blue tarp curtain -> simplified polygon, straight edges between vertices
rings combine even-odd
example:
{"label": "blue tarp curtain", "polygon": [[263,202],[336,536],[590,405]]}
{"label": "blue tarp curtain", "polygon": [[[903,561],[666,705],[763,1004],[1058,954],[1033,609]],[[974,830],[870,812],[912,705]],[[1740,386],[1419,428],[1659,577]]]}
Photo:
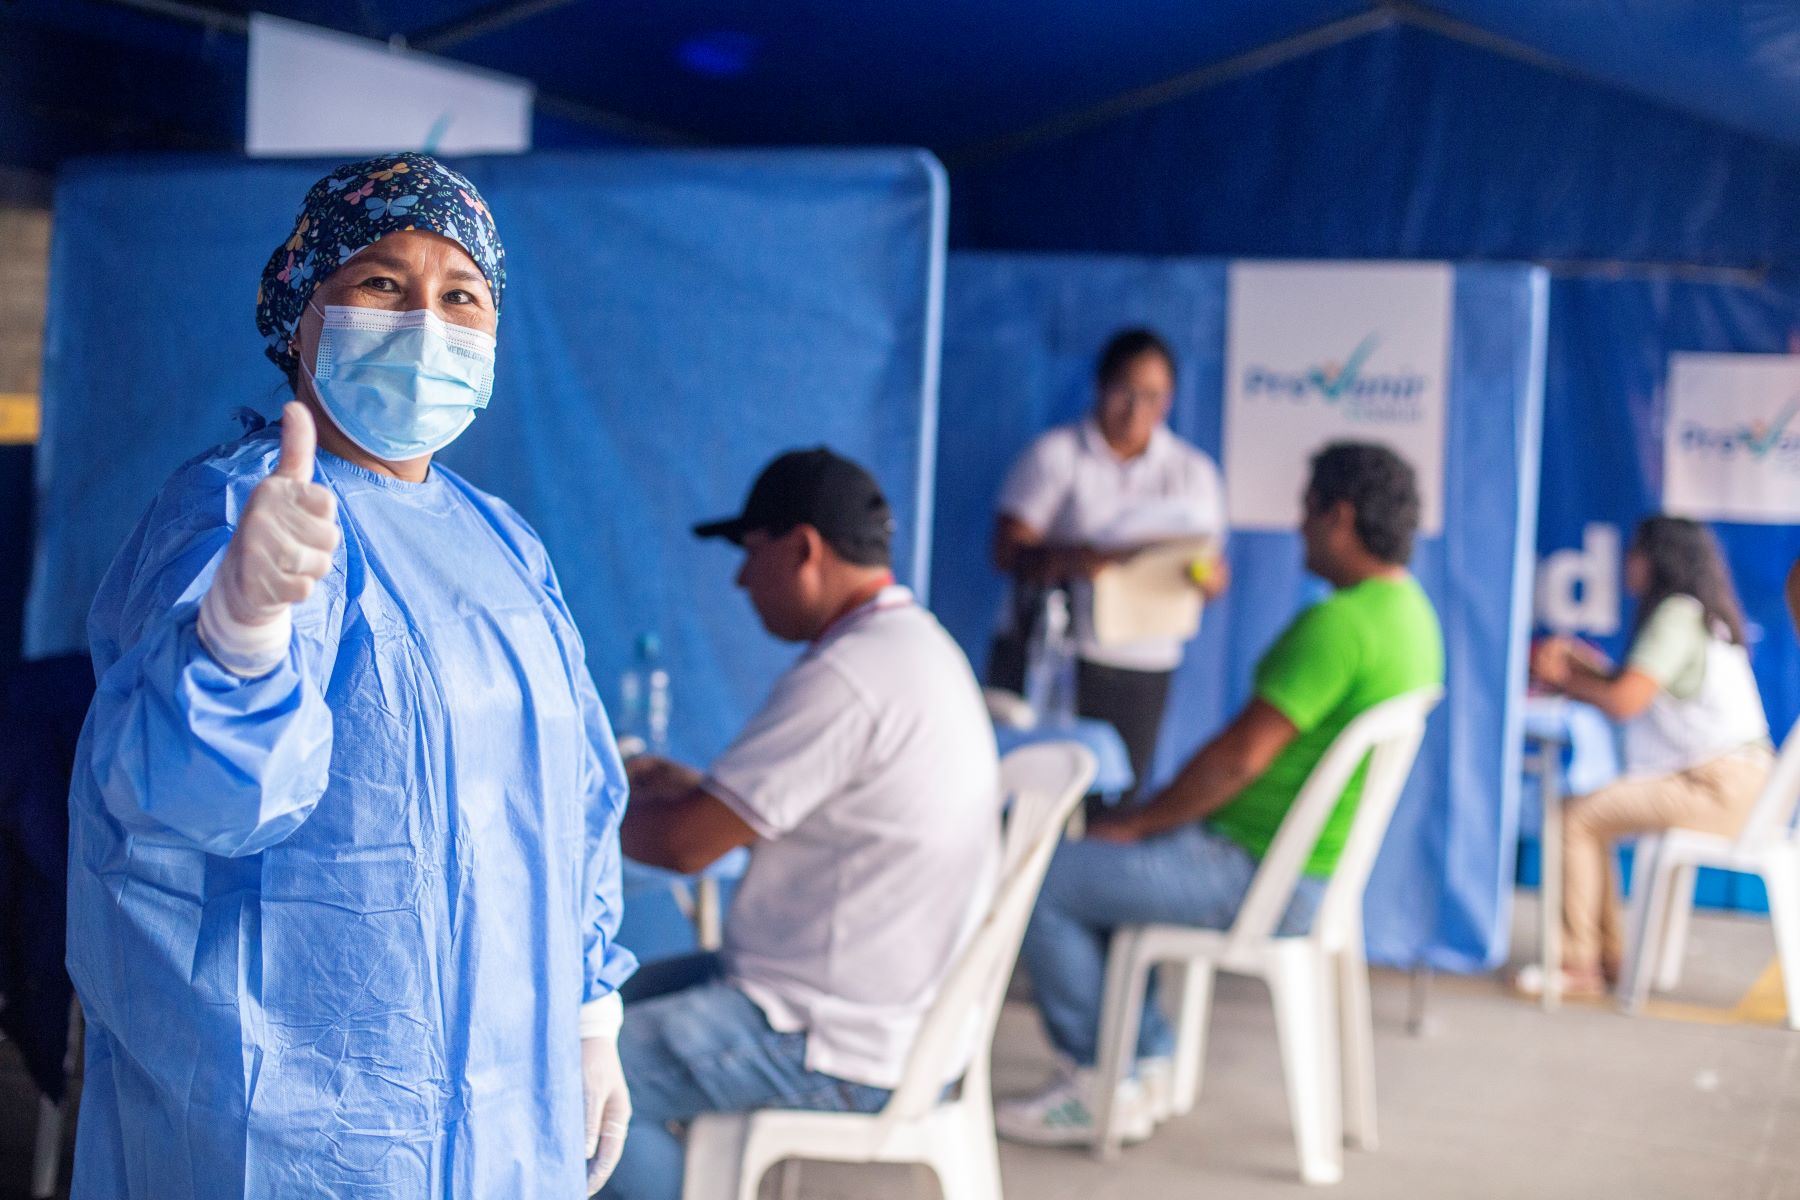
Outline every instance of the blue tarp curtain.
{"label": "blue tarp curtain", "polygon": [[[1522,688],[1535,501],[1545,297],[1544,275],[1531,268],[1484,266],[1457,269],[1455,282],[1444,535],[1420,542],[1413,566],[1440,609],[1449,655],[1447,700],[1433,718],[1413,781],[1398,809],[1369,890],[1366,911],[1369,952],[1376,961],[1475,971],[1505,958],[1516,831],[1520,736],[1517,698]],[[1034,434],[1089,407],[1093,358],[1109,333],[1126,324],[1148,323],[1169,337],[1180,360],[1174,429],[1216,456],[1220,453],[1227,266],[1219,260],[958,254],[952,255],[947,290],[934,570],[936,611],[976,661],[982,660],[1003,589],[985,555],[995,496],[1007,466]],[[1238,533],[1232,540],[1233,591],[1213,608],[1175,681],[1157,771],[1164,778],[1246,700],[1253,661],[1320,584],[1303,573],[1297,533]]]}
{"label": "blue tarp curtain", "polygon": [[[941,168],[921,152],[547,154],[457,162],[486,194],[510,254],[493,403],[445,457],[451,466],[520,509],[546,540],[605,697],[643,630],[660,632],[676,690],[674,750],[701,760],[720,750],[792,653],[766,636],[732,585],[737,551],[687,536],[691,522],[737,511],[757,468],[781,449],[824,442],[872,467],[900,515],[895,554],[902,579],[920,582],[927,559],[938,316],[946,196]],[[232,411],[246,405],[272,415],[286,395],[253,327],[255,284],[270,250],[287,236],[302,194],[330,163],[163,160],[91,160],[67,171],[57,191],[43,393],[38,540],[27,620],[27,653],[35,657],[84,647],[84,618],[101,573],[159,485],[181,461],[237,433]]]}

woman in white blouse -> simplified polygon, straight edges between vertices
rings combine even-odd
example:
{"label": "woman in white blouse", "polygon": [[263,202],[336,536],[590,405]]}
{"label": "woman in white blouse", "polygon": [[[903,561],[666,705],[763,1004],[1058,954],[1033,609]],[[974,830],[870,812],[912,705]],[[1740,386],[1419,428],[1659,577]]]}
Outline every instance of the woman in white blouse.
{"label": "woman in white blouse", "polygon": [[[1172,433],[1166,423],[1175,392],[1176,364],[1168,343],[1149,329],[1127,329],[1112,336],[1098,359],[1093,410],[1083,420],[1051,429],[1036,439],[1013,466],[1001,491],[993,547],[994,562],[1013,582],[1013,599],[989,665],[989,684],[1022,691],[1027,642],[1046,589],[1065,588],[1070,596],[1077,653],[1077,706],[1081,715],[1111,722],[1123,738],[1141,788],[1150,773],[1172,672],[1182,660],[1184,645],[1179,640],[1153,639],[1123,644],[1102,644],[1093,631],[1090,580],[1124,551],[1158,538],[1210,536],[1222,542],[1226,530],[1225,495],[1217,466],[1206,453]],[[1227,565],[1218,557],[1196,574],[1196,584],[1208,601],[1222,594],[1230,582]]]}

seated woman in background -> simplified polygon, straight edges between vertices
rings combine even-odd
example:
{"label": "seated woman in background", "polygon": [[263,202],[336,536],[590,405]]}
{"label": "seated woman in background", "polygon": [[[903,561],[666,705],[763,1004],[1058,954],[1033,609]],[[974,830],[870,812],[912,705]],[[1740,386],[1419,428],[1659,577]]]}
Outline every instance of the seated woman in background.
{"label": "seated woman in background", "polygon": [[[1625,562],[1625,588],[1638,599],[1638,617],[1625,664],[1615,669],[1586,644],[1566,638],[1547,638],[1532,651],[1531,672],[1535,683],[1597,707],[1624,725],[1625,775],[1605,788],[1571,799],[1564,808],[1564,994],[1600,995],[1617,979],[1624,944],[1611,845],[1619,837],[1678,827],[1734,836],[1745,821],[1773,764],[1769,730],[1746,650],[1743,620],[1727,567],[1710,532],[1694,521],[1658,515],[1640,522]],[[1543,981],[1523,974],[1520,987],[1535,992]]]}

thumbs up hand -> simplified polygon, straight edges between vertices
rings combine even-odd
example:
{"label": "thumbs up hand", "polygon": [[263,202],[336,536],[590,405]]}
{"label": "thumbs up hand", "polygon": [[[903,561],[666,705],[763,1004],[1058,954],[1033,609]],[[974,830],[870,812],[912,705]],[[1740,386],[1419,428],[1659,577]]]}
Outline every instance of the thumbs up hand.
{"label": "thumbs up hand", "polygon": [[316,432],[310,411],[295,400],[284,407],[280,457],[275,471],[253,490],[213,587],[221,593],[227,615],[242,626],[260,626],[274,621],[292,605],[308,598],[316,581],[328,573],[339,538],[334,494],[326,487],[312,482],[316,449]]}
{"label": "thumbs up hand", "polygon": [[252,491],[230,543],[201,606],[198,625],[199,638],[220,665],[239,676],[254,677],[270,671],[284,659],[291,638],[291,606],[305,600],[330,568],[340,538],[334,493],[312,480],[316,448],[316,431],[310,410],[295,400],[284,406],[280,455],[276,469]]}

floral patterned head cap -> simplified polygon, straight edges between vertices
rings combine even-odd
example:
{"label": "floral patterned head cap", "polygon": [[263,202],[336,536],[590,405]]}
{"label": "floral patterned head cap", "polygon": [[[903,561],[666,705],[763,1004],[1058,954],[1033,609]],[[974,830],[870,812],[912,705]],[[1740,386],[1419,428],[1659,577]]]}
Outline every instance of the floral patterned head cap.
{"label": "floral patterned head cap", "polygon": [[308,191],[290,237],[273,252],[262,274],[257,301],[257,327],[266,339],[265,353],[287,373],[296,369],[294,340],[299,321],[317,286],[356,254],[391,233],[415,229],[433,232],[460,244],[487,280],[498,313],[505,284],[504,252],[487,206],[469,180],[428,155],[399,153],[340,166]]}

